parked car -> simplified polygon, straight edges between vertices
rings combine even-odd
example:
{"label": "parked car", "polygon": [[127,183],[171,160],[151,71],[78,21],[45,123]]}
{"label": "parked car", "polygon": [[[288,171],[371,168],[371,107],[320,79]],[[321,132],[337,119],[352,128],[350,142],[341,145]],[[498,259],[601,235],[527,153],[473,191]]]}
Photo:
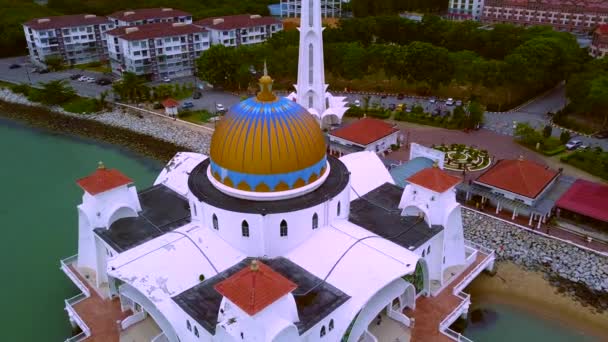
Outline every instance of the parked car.
{"label": "parked car", "polygon": [[396,110],[398,111],[402,111],[408,106],[404,103],[400,103],[399,105],[398,103]]}
{"label": "parked car", "polygon": [[571,140],[565,145],[568,150],[573,150],[581,146],[582,144],[583,143],[579,140]]}
{"label": "parked car", "polygon": [[97,79],[96,83],[99,85],[108,85],[112,83],[112,81],[110,79],[106,78],[100,78],[98,79]]}
{"label": "parked car", "polygon": [[170,81],[172,80],[168,77],[166,77],[161,80],[166,83],[172,82]]}
{"label": "parked car", "polygon": [[80,74],[74,74],[70,76],[70,79],[73,80],[77,80],[83,76]]}
{"label": "parked car", "polygon": [[399,100],[403,100],[405,98],[404,94],[400,93],[399,95],[398,93],[397,99]]}
{"label": "parked car", "polygon": [[181,107],[182,109],[186,109],[193,108],[194,106],[192,102],[187,101],[183,103]]}
{"label": "parked car", "polygon": [[433,104],[437,102],[437,99],[434,97],[432,97],[429,99],[429,103]]}
{"label": "parked car", "polygon": [[77,81],[84,82],[88,79],[87,78],[86,76],[82,76],[78,78]]}
{"label": "parked car", "polygon": [[91,77],[87,77],[86,82],[89,83],[95,83],[96,81],[95,79]]}
{"label": "parked car", "polygon": [[454,100],[453,98],[449,98],[447,99],[445,104],[448,106],[453,106],[454,104]]}
{"label": "parked car", "polygon": [[455,103],[456,106],[462,106],[462,104],[463,104],[461,100],[456,100]]}
{"label": "parked car", "polygon": [[388,95],[385,94],[381,95],[381,97],[382,99],[386,99],[388,97],[386,96]]}
{"label": "parked car", "polygon": [[355,100],[354,103],[356,107],[360,107],[361,105],[360,100]]}
{"label": "parked car", "polygon": [[203,96],[202,95],[201,93],[197,91],[197,93],[196,91],[193,95],[193,99],[199,99]]}
{"label": "parked car", "polygon": [[216,112],[221,113],[225,112],[225,108],[221,103],[217,103],[219,104],[216,104]]}
{"label": "parked car", "polygon": [[9,67],[9,69],[14,69],[21,68],[21,65],[19,64],[11,64]]}
{"label": "parked car", "polygon": [[408,109],[407,107],[405,111],[408,113],[411,113],[412,109],[408,107]]}
{"label": "parked car", "polygon": [[395,111],[396,109],[396,105],[393,103],[392,103],[388,105],[388,109],[392,111]]}
{"label": "parked car", "polygon": [[50,72],[50,70],[48,69],[41,69],[37,71],[41,74],[45,74]]}
{"label": "parked car", "polygon": [[599,139],[604,139],[608,138],[608,130],[604,131],[601,131],[597,133],[596,133],[592,136]]}
{"label": "parked car", "polygon": [[578,148],[580,150],[584,150],[589,148],[589,146],[585,144],[581,144]]}

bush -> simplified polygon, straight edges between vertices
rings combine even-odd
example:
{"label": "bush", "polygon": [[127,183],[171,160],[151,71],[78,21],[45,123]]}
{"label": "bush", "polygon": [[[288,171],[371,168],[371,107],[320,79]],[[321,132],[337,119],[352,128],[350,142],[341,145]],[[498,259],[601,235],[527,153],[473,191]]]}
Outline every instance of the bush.
{"label": "bush", "polygon": [[571,138],[571,134],[568,131],[562,130],[561,134],[559,139],[562,144],[566,144]]}
{"label": "bush", "polygon": [[604,152],[600,147],[596,149],[589,149],[576,151],[571,154],[561,157],[560,160],[565,163],[572,165],[591,174],[602,178],[608,180],[608,152]]}
{"label": "bush", "polygon": [[62,105],[63,109],[69,112],[81,114],[88,114],[92,113],[97,112],[101,109],[100,103],[94,99],[79,97],[66,103]]}
{"label": "bush", "polygon": [[544,149],[541,151],[543,155],[549,156],[553,156],[561,153],[565,151],[566,149],[567,148],[563,145],[556,148],[549,150],[544,150]]}
{"label": "bush", "polygon": [[12,92],[25,95],[26,97],[29,94],[32,88],[29,85],[25,84],[19,84],[15,85],[12,85],[10,88]]}

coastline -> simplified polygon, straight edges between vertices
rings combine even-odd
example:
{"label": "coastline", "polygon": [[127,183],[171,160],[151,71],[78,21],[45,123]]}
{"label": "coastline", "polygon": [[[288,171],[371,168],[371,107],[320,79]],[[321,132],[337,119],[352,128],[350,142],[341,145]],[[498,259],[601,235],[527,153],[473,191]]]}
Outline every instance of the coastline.
{"label": "coastline", "polygon": [[198,131],[184,125],[177,125],[162,118],[147,115],[135,114],[125,110],[116,109],[93,114],[77,114],[65,112],[60,108],[49,108],[37,103],[30,102],[23,96],[0,87],[0,117],[21,122],[30,126],[49,130],[54,132],[73,135],[119,145],[133,151],[153,158],[163,162],[170,160],[178,151],[194,151],[206,154],[210,141],[210,133]]}
{"label": "coastline", "polygon": [[502,261],[496,264],[498,270],[495,276],[491,276],[483,273],[464,291],[472,295],[473,300],[472,307],[473,311],[480,303],[492,303],[503,304],[515,307],[553,321],[559,322],[572,328],[602,338],[606,338],[608,322],[608,312],[599,310],[590,305],[581,302],[564,293],[560,293],[558,289],[548,280],[544,276],[542,272],[528,270],[509,261]]}

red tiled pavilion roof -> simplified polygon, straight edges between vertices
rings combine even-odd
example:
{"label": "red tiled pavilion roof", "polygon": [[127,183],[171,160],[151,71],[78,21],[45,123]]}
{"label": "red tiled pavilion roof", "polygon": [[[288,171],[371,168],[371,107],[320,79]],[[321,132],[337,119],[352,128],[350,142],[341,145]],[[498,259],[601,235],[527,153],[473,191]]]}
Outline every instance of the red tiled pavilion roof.
{"label": "red tiled pavilion roof", "polygon": [[516,160],[501,160],[489,169],[475,181],[480,183],[521,195],[530,198],[536,198],[554,178],[558,176],[559,172],[552,170],[547,167],[535,162],[529,160],[520,159]]}
{"label": "red tiled pavilion roof", "polygon": [[435,166],[433,167],[424,169],[418,172],[407,179],[408,182],[418,185],[436,192],[441,193],[449,189],[462,181],[460,178],[449,174]]}
{"label": "red tiled pavilion roof", "polygon": [[133,181],[116,169],[107,169],[101,165],[94,173],[86,177],[77,180],[77,184],[84,190],[88,192],[89,194],[94,195],[113,189],[120,186],[132,183]]}
{"label": "red tiled pavilion roof", "polygon": [[257,264],[257,270],[253,264],[242,269],[228,278],[215,285],[214,289],[250,315],[254,315],[273,303],[280,298],[297,288],[297,285],[292,282],[263,263],[256,260]]}
{"label": "red tiled pavilion roof", "polygon": [[391,125],[379,119],[371,118],[363,118],[346,126],[330,132],[330,135],[347,140],[360,145],[367,145],[400,130]]}
{"label": "red tiled pavilion roof", "polygon": [[596,183],[581,179],[577,179],[573,184],[559,199],[556,204],[557,207],[561,208],[586,216],[602,221],[608,222],[608,186],[603,184]]}
{"label": "red tiled pavilion roof", "polygon": [[166,108],[176,107],[179,106],[179,102],[172,98],[168,98],[164,100],[163,100],[161,104]]}

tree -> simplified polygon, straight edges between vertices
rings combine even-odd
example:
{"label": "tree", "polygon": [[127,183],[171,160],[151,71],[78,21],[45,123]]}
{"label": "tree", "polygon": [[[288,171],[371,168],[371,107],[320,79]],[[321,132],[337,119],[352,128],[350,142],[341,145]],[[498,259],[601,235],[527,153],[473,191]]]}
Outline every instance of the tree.
{"label": "tree", "polygon": [[197,66],[201,78],[215,86],[222,87],[230,87],[230,85],[235,84],[234,77],[240,64],[239,61],[235,60],[236,53],[234,48],[228,47],[221,45],[213,45],[212,47],[201,54],[197,61]]}
{"label": "tree", "polygon": [[145,85],[145,81],[132,72],[126,72],[122,74],[122,79],[120,82],[114,83],[112,87],[114,92],[122,99],[120,100],[126,100],[131,102],[149,98],[150,96],[150,92],[149,88]]}
{"label": "tree", "polygon": [[524,144],[530,146],[535,146],[538,142],[542,141],[542,135],[527,123],[517,123],[514,134],[516,138]]}
{"label": "tree", "polygon": [[61,70],[63,67],[63,61],[60,55],[50,55],[45,57],[45,63],[50,70],[54,71]]}
{"label": "tree", "polygon": [[50,105],[59,105],[67,102],[77,96],[73,88],[69,86],[66,80],[56,80],[54,81],[50,81],[45,83],[41,83],[42,88],[39,91],[40,101],[45,104]]}
{"label": "tree", "polygon": [[544,138],[549,138],[552,134],[552,127],[551,125],[547,125],[545,126],[544,126],[542,135],[543,135]]}
{"label": "tree", "polygon": [[100,93],[98,101],[98,107],[101,109],[105,109],[107,105],[107,97],[109,94],[109,92],[107,90]]}
{"label": "tree", "polygon": [[562,144],[566,144],[571,138],[571,136],[569,132],[565,130],[562,130],[560,136],[560,141]]}
{"label": "tree", "polygon": [[475,101],[471,101],[467,107],[468,115],[468,119],[469,117],[467,128],[471,129],[476,128],[483,122],[485,109],[482,105]]}

